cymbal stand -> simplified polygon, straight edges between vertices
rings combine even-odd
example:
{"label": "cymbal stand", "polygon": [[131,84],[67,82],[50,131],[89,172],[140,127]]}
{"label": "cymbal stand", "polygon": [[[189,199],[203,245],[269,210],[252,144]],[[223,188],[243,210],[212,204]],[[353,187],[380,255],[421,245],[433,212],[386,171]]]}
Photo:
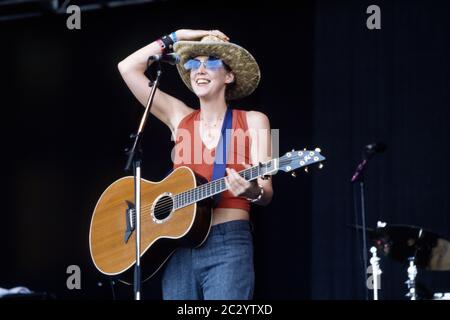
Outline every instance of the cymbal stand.
{"label": "cymbal stand", "polygon": [[417,268],[414,261],[415,259],[414,257],[410,257],[408,258],[409,262],[409,266],[407,270],[408,274],[408,279],[405,283],[410,291],[405,295],[411,299],[409,300],[417,300],[417,296],[415,283],[415,279],[417,275]]}
{"label": "cymbal stand", "polygon": [[372,246],[370,250],[372,254],[372,256],[370,260],[370,263],[372,267],[373,285],[373,300],[378,300],[378,292],[381,288],[381,284],[380,279],[381,281],[381,276],[380,276],[382,272],[379,266],[379,262],[380,258],[377,257],[377,250],[375,246]]}

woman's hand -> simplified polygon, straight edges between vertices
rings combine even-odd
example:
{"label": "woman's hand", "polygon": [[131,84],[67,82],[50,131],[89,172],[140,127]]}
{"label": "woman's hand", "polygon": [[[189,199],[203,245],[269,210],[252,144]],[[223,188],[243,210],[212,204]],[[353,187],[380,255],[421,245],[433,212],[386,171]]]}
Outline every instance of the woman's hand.
{"label": "woman's hand", "polygon": [[[261,192],[256,180],[250,182],[246,180],[242,177],[233,169],[226,168],[227,175],[224,179],[227,187],[231,193],[235,196],[241,196],[252,199],[256,199],[260,195],[260,191]],[[246,168],[250,168],[252,166],[243,164]]]}
{"label": "woman's hand", "polygon": [[211,35],[216,36],[221,39],[225,41],[229,41],[231,39],[222,32],[218,30],[199,30],[185,29],[181,29],[176,31],[175,32],[178,40],[187,40],[185,41],[194,40],[198,40],[206,36]]}

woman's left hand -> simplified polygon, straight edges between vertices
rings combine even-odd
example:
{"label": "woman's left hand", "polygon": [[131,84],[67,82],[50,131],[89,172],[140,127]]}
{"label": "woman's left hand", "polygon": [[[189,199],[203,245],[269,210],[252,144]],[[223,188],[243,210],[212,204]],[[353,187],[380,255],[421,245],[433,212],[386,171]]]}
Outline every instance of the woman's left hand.
{"label": "woman's left hand", "polygon": [[[241,196],[252,199],[257,197],[260,192],[256,179],[251,182],[246,180],[237,173],[234,169],[226,168],[227,175],[224,180],[227,187],[231,193],[235,196]],[[245,168],[250,168],[251,166],[247,164],[244,164]]]}

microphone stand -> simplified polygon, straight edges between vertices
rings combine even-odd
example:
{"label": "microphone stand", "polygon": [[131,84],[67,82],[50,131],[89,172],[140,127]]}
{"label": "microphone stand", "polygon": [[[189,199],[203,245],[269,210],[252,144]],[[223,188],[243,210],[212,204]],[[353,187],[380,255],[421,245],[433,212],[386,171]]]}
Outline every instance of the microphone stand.
{"label": "microphone stand", "polygon": [[[134,140],[132,147],[125,150],[128,158],[125,168],[125,171],[129,172],[131,165],[133,169],[135,187],[135,206],[134,210],[135,216],[136,260],[134,271],[134,300],[141,300],[141,264],[140,260],[141,222],[141,188],[140,190],[142,155],[141,142],[145,125],[153,102],[154,95],[159,84],[162,71],[158,60],[157,69],[157,73],[156,80],[152,83],[150,80],[149,85],[151,89],[147,104],[138,129],[137,133],[130,136],[135,139]],[[151,60],[150,57],[147,62],[147,68],[148,68]]]}
{"label": "microphone stand", "polygon": [[[363,173],[368,164],[370,158],[371,158],[372,154],[370,155],[365,155],[362,162],[358,165],[356,170],[354,174],[351,179],[351,183],[355,183],[359,181],[360,196],[361,216],[361,222],[363,233],[363,238],[362,242],[363,248],[363,265],[364,271],[363,269],[364,283],[366,284],[367,269],[368,267],[367,247],[366,228],[366,219],[365,206],[364,183],[364,178]],[[368,301],[369,297],[367,285],[366,285],[365,292],[365,299]],[[357,197],[356,192],[358,191],[354,187],[354,194],[355,202]],[[355,210],[357,210],[356,201],[355,203]]]}

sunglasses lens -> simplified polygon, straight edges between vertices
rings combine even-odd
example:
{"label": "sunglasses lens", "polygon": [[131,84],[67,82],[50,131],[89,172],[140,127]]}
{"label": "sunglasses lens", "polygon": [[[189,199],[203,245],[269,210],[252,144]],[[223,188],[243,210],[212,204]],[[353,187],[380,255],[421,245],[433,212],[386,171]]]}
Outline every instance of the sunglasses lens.
{"label": "sunglasses lens", "polygon": [[199,60],[194,59],[190,59],[184,64],[184,68],[187,70],[189,70],[194,69],[194,70],[199,68],[201,63]]}
{"label": "sunglasses lens", "polygon": [[209,69],[217,69],[221,67],[222,67],[223,64],[221,60],[219,59],[213,59],[211,60],[207,60],[206,63],[206,68]]}
{"label": "sunglasses lens", "polygon": [[[219,59],[215,58],[213,59],[209,59],[204,62],[203,62],[206,69],[217,69],[223,66],[223,62]],[[187,70],[195,70],[199,69],[202,62],[196,59],[190,59],[184,64],[184,68]]]}

